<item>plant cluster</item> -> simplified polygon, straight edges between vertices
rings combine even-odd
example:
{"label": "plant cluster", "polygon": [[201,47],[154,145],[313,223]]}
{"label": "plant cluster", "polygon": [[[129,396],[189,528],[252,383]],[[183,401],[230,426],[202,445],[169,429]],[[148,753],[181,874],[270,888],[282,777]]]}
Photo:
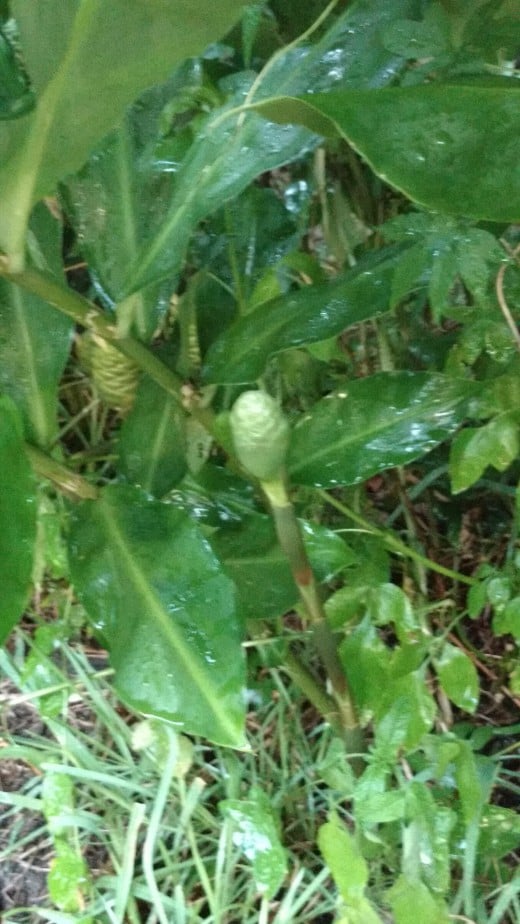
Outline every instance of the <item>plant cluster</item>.
{"label": "plant cluster", "polygon": [[[43,812],[54,855],[48,883],[52,921],[138,921],[140,899],[152,908],[150,920],[239,921],[239,912],[215,888],[231,839],[249,861],[262,922],[312,920],[310,885],[290,868],[296,852],[286,836],[287,803],[254,771],[218,794],[211,808],[227,821],[209,872],[192,831],[190,846],[205,898],[187,903],[164,869],[171,842],[182,867],[181,834],[158,835],[173,779],[184,832],[198,801],[190,739],[203,740],[251,768],[251,721],[282,694],[311,705],[313,719],[299,728],[326,743],[306,753],[322,795],[312,835],[338,894],[332,906],[314,916],[347,924],[520,921],[520,880],[511,874],[520,828],[514,809],[520,630],[520,557],[516,546],[520,400],[519,268],[520,176],[518,164],[520,15],[516,0],[367,0],[297,3],[199,0],[196,19],[183,3],[154,0],[30,4],[29,0],[0,2],[0,548],[3,564],[0,641],[8,643],[2,669],[19,688],[35,698],[62,748],[61,770],[35,744],[11,751],[45,770],[43,785],[26,804]],[[148,753],[158,788],[141,842],[146,803],[134,801],[125,836],[131,863],[111,844],[111,862],[123,864],[113,903],[94,901],[82,839],[93,819],[76,808],[75,776],[88,780],[89,751],[66,740],[62,691],[76,675],[100,711],[104,707],[84,662],[64,653],[67,639],[108,655],[113,688],[129,714],[149,717],[128,732],[110,718],[111,748],[127,772],[131,753]],[[33,597],[31,634],[10,636]],[[143,879],[133,878],[136,853],[142,849]]]}

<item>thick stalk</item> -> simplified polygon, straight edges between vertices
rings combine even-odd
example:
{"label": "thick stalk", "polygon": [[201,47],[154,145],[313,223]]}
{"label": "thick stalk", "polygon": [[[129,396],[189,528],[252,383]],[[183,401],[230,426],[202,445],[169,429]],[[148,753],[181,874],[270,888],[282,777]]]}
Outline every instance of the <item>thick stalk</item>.
{"label": "thick stalk", "polygon": [[314,574],[307,555],[294,507],[288,496],[282,478],[269,482],[262,482],[262,486],[270,504],[280,545],[288,560],[298,591],[311,625],[314,644],[327,673],[338,712],[338,719],[344,732],[348,733],[358,728],[358,724],[354,705],[351,698],[343,668],[338,654],[336,637],[328,625]]}
{"label": "thick stalk", "polygon": [[73,472],[31,444],[26,443],[25,448],[30,462],[36,475],[49,480],[63,493],[77,500],[97,499],[99,495],[98,489],[79,474]]}
{"label": "thick stalk", "polygon": [[339,717],[335,700],[327,694],[323,687],[318,683],[310,672],[301,662],[296,654],[290,649],[285,652],[284,661],[281,667],[291,678],[307,698],[339,736],[343,735],[345,731],[344,727]]}
{"label": "thick stalk", "polygon": [[[70,317],[77,323],[103,339],[108,341],[124,355],[133,360],[143,372],[147,374],[184,407],[181,391],[183,384],[182,379],[166,366],[143,344],[131,337],[121,337],[116,324],[111,322],[93,303],[71,289],[64,286],[52,276],[34,268],[28,268],[14,275],[3,270],[0,261],[0,274],[10,282],[33,294],[37,295],[53,307]],[[213,435],[214,417],[212,410],[200,406],[194,398],[186,409]]]}

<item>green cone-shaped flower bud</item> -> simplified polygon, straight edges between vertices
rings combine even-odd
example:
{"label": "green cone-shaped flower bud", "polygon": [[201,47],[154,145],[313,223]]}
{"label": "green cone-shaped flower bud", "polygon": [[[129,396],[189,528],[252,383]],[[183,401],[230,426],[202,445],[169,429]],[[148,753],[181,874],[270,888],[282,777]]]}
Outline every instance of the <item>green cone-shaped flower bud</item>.
{"label": "green cone-shaped flower bud", "polygon": [[269,395],[261,391],[246,391],[238,398],[231,411],[230,421],[234,445],[239,461],[248,472],[262,481],[271,481],[279,477],[284,463],[289,443],[289,425],[276,401]]}

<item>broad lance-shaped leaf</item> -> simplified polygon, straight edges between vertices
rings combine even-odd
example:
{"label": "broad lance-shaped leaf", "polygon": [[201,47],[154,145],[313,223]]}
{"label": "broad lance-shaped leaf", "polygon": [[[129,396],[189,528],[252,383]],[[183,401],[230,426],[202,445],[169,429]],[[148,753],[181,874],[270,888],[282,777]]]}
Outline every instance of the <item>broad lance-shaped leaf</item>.
{"label": "broad lance-shaped leaf", "polygon": [[127,479],[155,497],[162,497],[181,480],[186,470],[186,465],[183,412],[176,401],[149,377],[143,377],[139,383],[135,403],[130,413],[122,424],[119,441],[119,457],[118,468]]}
{"label": "broad lance-shaped leaf", "polygon": [[383,470],[410,462],[432,449],[441,442],[463,421],[468,399],[478,392],[479,385],[439,374],[401,372],[376,374],[368,378],[347,382],[344,388],[318,402],[294,428],[288,463],[292,479],[297,483],[326,487],[358,483]]}
{"label": "broad lance-shaped leaf", "polygon": [[73,509],[70,542],[70,568],[76,590],[91,620],[109,650],[117,691],[125,702],[141,712],[166,718],[185,730],[224,745],[244,746],[244,660],[241,648],[241,632],[235,612],[234,588],[194,522],[182,511],[149,499],[138,489],[122,486],[106,487],[100,499]]}
{"label": "broad lance-shaped leaf", "polygon": [[[287,560],[278,543],[271,518],[260,513],[253,513],[244,517],[242,523],[220,528],[212,534],[209,541],[226,571],[236,585],[240,614],[243,619],[263,619],[281,616],[296,604],[298,595]],[[309,558],[318,581],[328,581],[356,560],[356,556],[336,533],[320,525],[301,520],[300,525]]]}
{"label": "broad lance-shaped leaf", "polygon": [[388,84],[405,64],[405,59],[387,50],[381,39],[382,25],[402,16],[415,15],[420,7],[416,0],[387,0],[384,6],[374,0],[360,0],[339,17],[318,43],[289,48],[272,58],[259,81],[249,72],[235,78],[236,94],[211,114],[177,171],[174,191],[166,216],[162,215],[157,227],[149,230],[149,239],[128,271],[124,295],[129,295],[165,278],[175,276],[182,264],[189,238],[197,222],[237,195],[260,174],[301,157],[316,146],[319,140],[316,135],[298,126],[270,124],[253,112],[235,112],[244,101],[244,95],[254,86],[254,100],[284,93],[293,95],[326,90],[333,86],[379,86]]}
{"label": "broad lance-shaped leaf", "polygon": [[402,248],[389,247],[375,254],[369,254],[353,269],[326,285],[310,286],[261,306],[231,326],[212,346],[205,360],[203,372],[207,382],[252,382],[260,376],[270,355],[302,344],[317,342],[338,334],[347,327],[386,312],[390,309],[390,297],[393,273],[398,265]]}
{"label": "broad lance-shaped leaf", "polygon": [[[120,125],[108,135],[80,171],[61,185],[66,210],[81,241],[82,254],[87,261],[97,294],[105,308],[112,309],[123,293],[123,281],[129,265],[135,260],[152,215],[156,221],[165,214],[171,197],[171,173],[164,172],[159,176],[157,157],[153,148],[147,155],[140,149],[152,131],[155,141],[157,109],[164,105],[165,94],[156,88],[146,93],[137,104],[127,111]],[[134,294],[119,313],[118,321],[142,340],[150,340],[167,308],[172,289],[154,285],[143,292]]]}
{"label": "broad lance-shaped leaf", "polygon": [[35,110],[17,120],[0,123],[0,197],[2,204],[0,219],[0,247],[20,261],[28,215],[34,202],[53,189],[59,179],[80,167],[97,142],[117,123],[125,108],[143,90],[164,78],[177,62],[201,50],[224,33],[240,15],[243,0],[199,0],[195,16],[191,5],[182,0],[113,0],[108,5],[95,0],[56,0],[35,4],[30,0],[13,0],[11,11],[18,24],[24,59],[37,99]]}
{"label": "broad lance-shaped leaf", "polygon": [[419,87],[383,89],[375,91],[347,90],[319,93],[303,99],[281,97],[255,107],[270,119],[286,123],[301,124],[320,134],[344,137],[364,157],[376,173],[418,203],[441,212],[494,221],[515,221],[520,219],[520,165],[517,142],[520,131],[520,90],[516,80],[499,78],[487,81],[477,79],[460,85],[435,83]]}
{"label": "broad lance-shaped leaf", "polygon": [[[0,388],[14,400],[22,415],[27,438],[44,449],[53,441],[57,432],[58,387],[69,353],[73,322],[41,299],[0,278]],[[38,205],[32,214],[30,227],[33,241],[33,253],[42,268],[49,269],[57,274],[61,273],[61,227],[44,205]]]}
{"label": "broad lance-shaped leaf", "polygon": [[0,557],[2,564],[2,582],[0,598],[0,644],[4,642],[9,633],[21,616],[29,596],[36,534],[36,506],[35,486],[31,469],[24,450],[21,420],[17,410],[10,398],[3,395],[0,399]]}

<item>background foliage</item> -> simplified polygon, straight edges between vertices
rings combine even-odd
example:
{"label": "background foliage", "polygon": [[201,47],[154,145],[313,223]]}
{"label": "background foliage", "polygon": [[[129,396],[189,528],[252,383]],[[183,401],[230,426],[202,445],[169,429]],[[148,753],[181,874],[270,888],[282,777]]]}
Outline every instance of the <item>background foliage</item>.
{"label": "background foliage", "polygon": [[[187,818],[192,755],[178,768],[188,735],[210,742],[218,765],[225,746],[241,751],[249,771],[236,787],[215,786],[208,812],[226,819],[226,834],[211,862],[218,871],[231,841],[251,864],[248,913],[266,921],[327,920],[372,924],[377,921],[519,921],[518,878],[511,875],[520,830],[515,812],[520,618],[518,524],[520,169],[518,163],[520,14],[514,1],[409,0],[294,3],[201,3],[165,2],[44,4],[0,3],[0,502],[3,585],[0,620],[6,678],[37,701],[47,727],[62,748],[58,767],[16,744],[45,775],[29,797],[45,819],[54,857],[49,875],[47,920],[139,920],[138,899],[160,919],[197,920],[237,920],[235,898],[219,896],[202,875],[204,897],[170,888],[159,825],[173,779],[180,779],[180,811]],[[105,721],[113,754],[150,753],[157,796],[141,837],[145,809],[122,806],[147,885],[144,899],[138,873],[122,866],[112,903],[94,881],[84,857],[86,821],[70,768],[89,771],[88,749],[64,746],[67,705],[37,691],[87,681],[88,667],[66,662],[67,641],[105,659],[135,736],[113,717]],[[238,394],[254,387],[274,395],[292,425],[287,471],[295,513],[326,617],[317,629],[261,487],[238,463],[228,416]],[[308,858],[295,848],[284,772],[271,788],[248,755],[255,719],[279,695],[317,710],[298,727],[320,742],[316,750],[299,748],[312,778]],[[361,739],[332,737],[324,669],[331,649],[354,701]],[[337,899],[314,915],[293,886],[306,863],[314,875],[333,878]],[[201,857],[194,832],[189,847],[200,877]],[[288,768],[281,743],[272,760]],[[9,635],[21,617],[27,634]],[[88,681],[96,712],[102,701]]]}

